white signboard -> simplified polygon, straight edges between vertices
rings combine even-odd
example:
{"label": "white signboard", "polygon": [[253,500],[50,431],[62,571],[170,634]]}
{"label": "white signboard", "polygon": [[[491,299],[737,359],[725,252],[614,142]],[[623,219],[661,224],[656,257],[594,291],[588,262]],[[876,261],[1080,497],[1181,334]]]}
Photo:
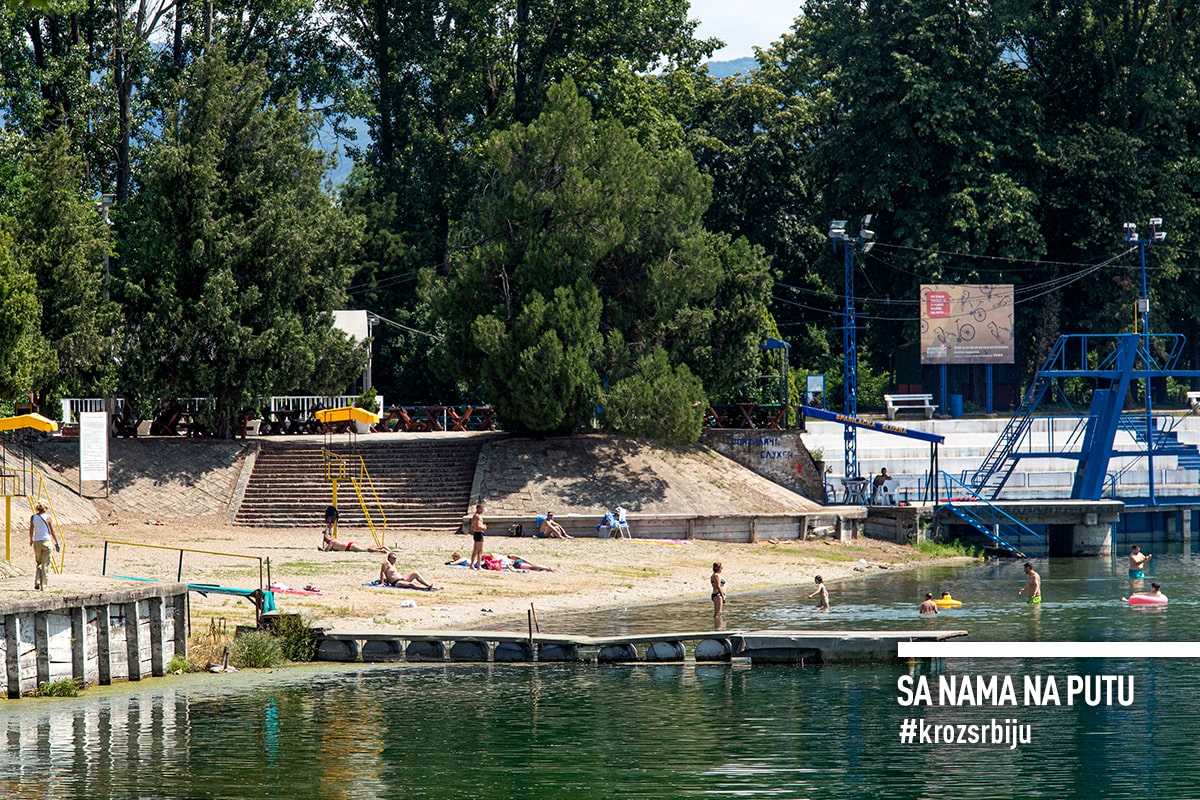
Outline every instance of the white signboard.
{"label": "white signboard", "polygon": [[79,424],[80,462],[80,481],[108,481],[108,447],[109,433],[108,416],[106,412],[82,412],[78,414]]}

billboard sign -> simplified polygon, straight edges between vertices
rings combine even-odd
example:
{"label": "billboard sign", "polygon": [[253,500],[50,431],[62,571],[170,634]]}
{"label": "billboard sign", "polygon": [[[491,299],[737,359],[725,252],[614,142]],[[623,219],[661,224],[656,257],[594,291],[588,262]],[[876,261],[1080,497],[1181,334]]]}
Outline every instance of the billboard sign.
{"label": "billboard sign", "polygon": [[923,284],[920,289],[921,364],[1014,364],[1013,325],[1013,285],[957,285]]}

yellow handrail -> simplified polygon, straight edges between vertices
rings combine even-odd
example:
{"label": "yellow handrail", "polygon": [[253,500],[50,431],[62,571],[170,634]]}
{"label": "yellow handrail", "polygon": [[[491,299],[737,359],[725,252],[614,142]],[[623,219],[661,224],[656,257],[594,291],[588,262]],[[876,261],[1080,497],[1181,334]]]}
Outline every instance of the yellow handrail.
{"label": "yellow handrail", "polygon": [[[110,544],[176,551],[180,552],[179,566],[177,580],[182,581],[183,556],[184,552],[257,560],[259,564],[260,580],[260,589],[264,587],[263,576],[264,557],[251,555],[199,549],[116,540],[105,540],[105,546],[102,564],[102,575],[107,575],[107,566],[108,548]],[[270,583],[270,559],[266,556],[267,583]]]}

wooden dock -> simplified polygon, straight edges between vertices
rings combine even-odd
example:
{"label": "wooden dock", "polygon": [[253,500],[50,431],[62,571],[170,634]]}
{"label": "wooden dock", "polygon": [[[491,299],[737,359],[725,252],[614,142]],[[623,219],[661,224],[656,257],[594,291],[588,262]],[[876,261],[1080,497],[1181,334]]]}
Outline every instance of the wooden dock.
{"label": "wooden dock", "polygon": [[727,662],[737,659],[757,663],[816,664],[853,663],[898,663],[898,642],[937,641],[966,637],[967,631],[788,631],[784,630],[679,632],[605,637],[470,630],[460,631],[431,630],[363,633],[343,632],[320,632],[317,636],[317,660],[339,662],[477,662],[512,663],[537,662],[664,663],[687,661],[689,656],[696,662]]}

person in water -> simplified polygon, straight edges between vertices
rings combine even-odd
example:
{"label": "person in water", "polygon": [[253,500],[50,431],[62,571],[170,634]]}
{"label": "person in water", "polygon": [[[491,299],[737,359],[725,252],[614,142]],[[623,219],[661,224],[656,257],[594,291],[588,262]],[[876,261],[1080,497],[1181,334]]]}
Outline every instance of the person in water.
{"label": "person in water", "polygon": [[817,611],[830,611],[828,591],[821,576],[817,575],[814,579],[817,588],[807,597],[811,598],[818,595]]}
{"label": "person in water", "polygon": [[1152,558],[1152,554],[1145,554],[1140,551],[1139,545],[1134,544],[1128,558],[1129,563],[1128,570],[1128,576],[1132,579],[1140,579],[1145,577],[1144,567],[1146,563]]}
{"label": "person in water", "polygon": [[926,593],[925,597],[919,608],[919,613],[923,615],[937,615],[939,611],[938,607],[931,593]]}
{"label": "person in water", "polygon": [[722,562],[714,562],[712,566],[712,573],[710,580],[712,590],[711,597],[713,605],[713,614],[714,618],[718,618],[722,616],[726,596],[725,581],[721,574],[723,567]]}
{"label": "person in water", "polygon": [[1018,590],[1018,594],[1025,594],[1027,604],[1041,604],[1042,598],[1040,587],[1041,583],[1040,576],[1034,569],[1031,563],[1026,562],[1023,567],[1026,577],[1026,583],[1024,587]]}
{"label": "person in water", "polygon": [[1157,582],[1152,582],[1150,586],[1150,591],[1135,593],[1129,598],[1122,597],[1122,601],[1127,601],[1133,598],[1139,597],[1165,601],[1166,597],[1161,590],[1161,585]]}

